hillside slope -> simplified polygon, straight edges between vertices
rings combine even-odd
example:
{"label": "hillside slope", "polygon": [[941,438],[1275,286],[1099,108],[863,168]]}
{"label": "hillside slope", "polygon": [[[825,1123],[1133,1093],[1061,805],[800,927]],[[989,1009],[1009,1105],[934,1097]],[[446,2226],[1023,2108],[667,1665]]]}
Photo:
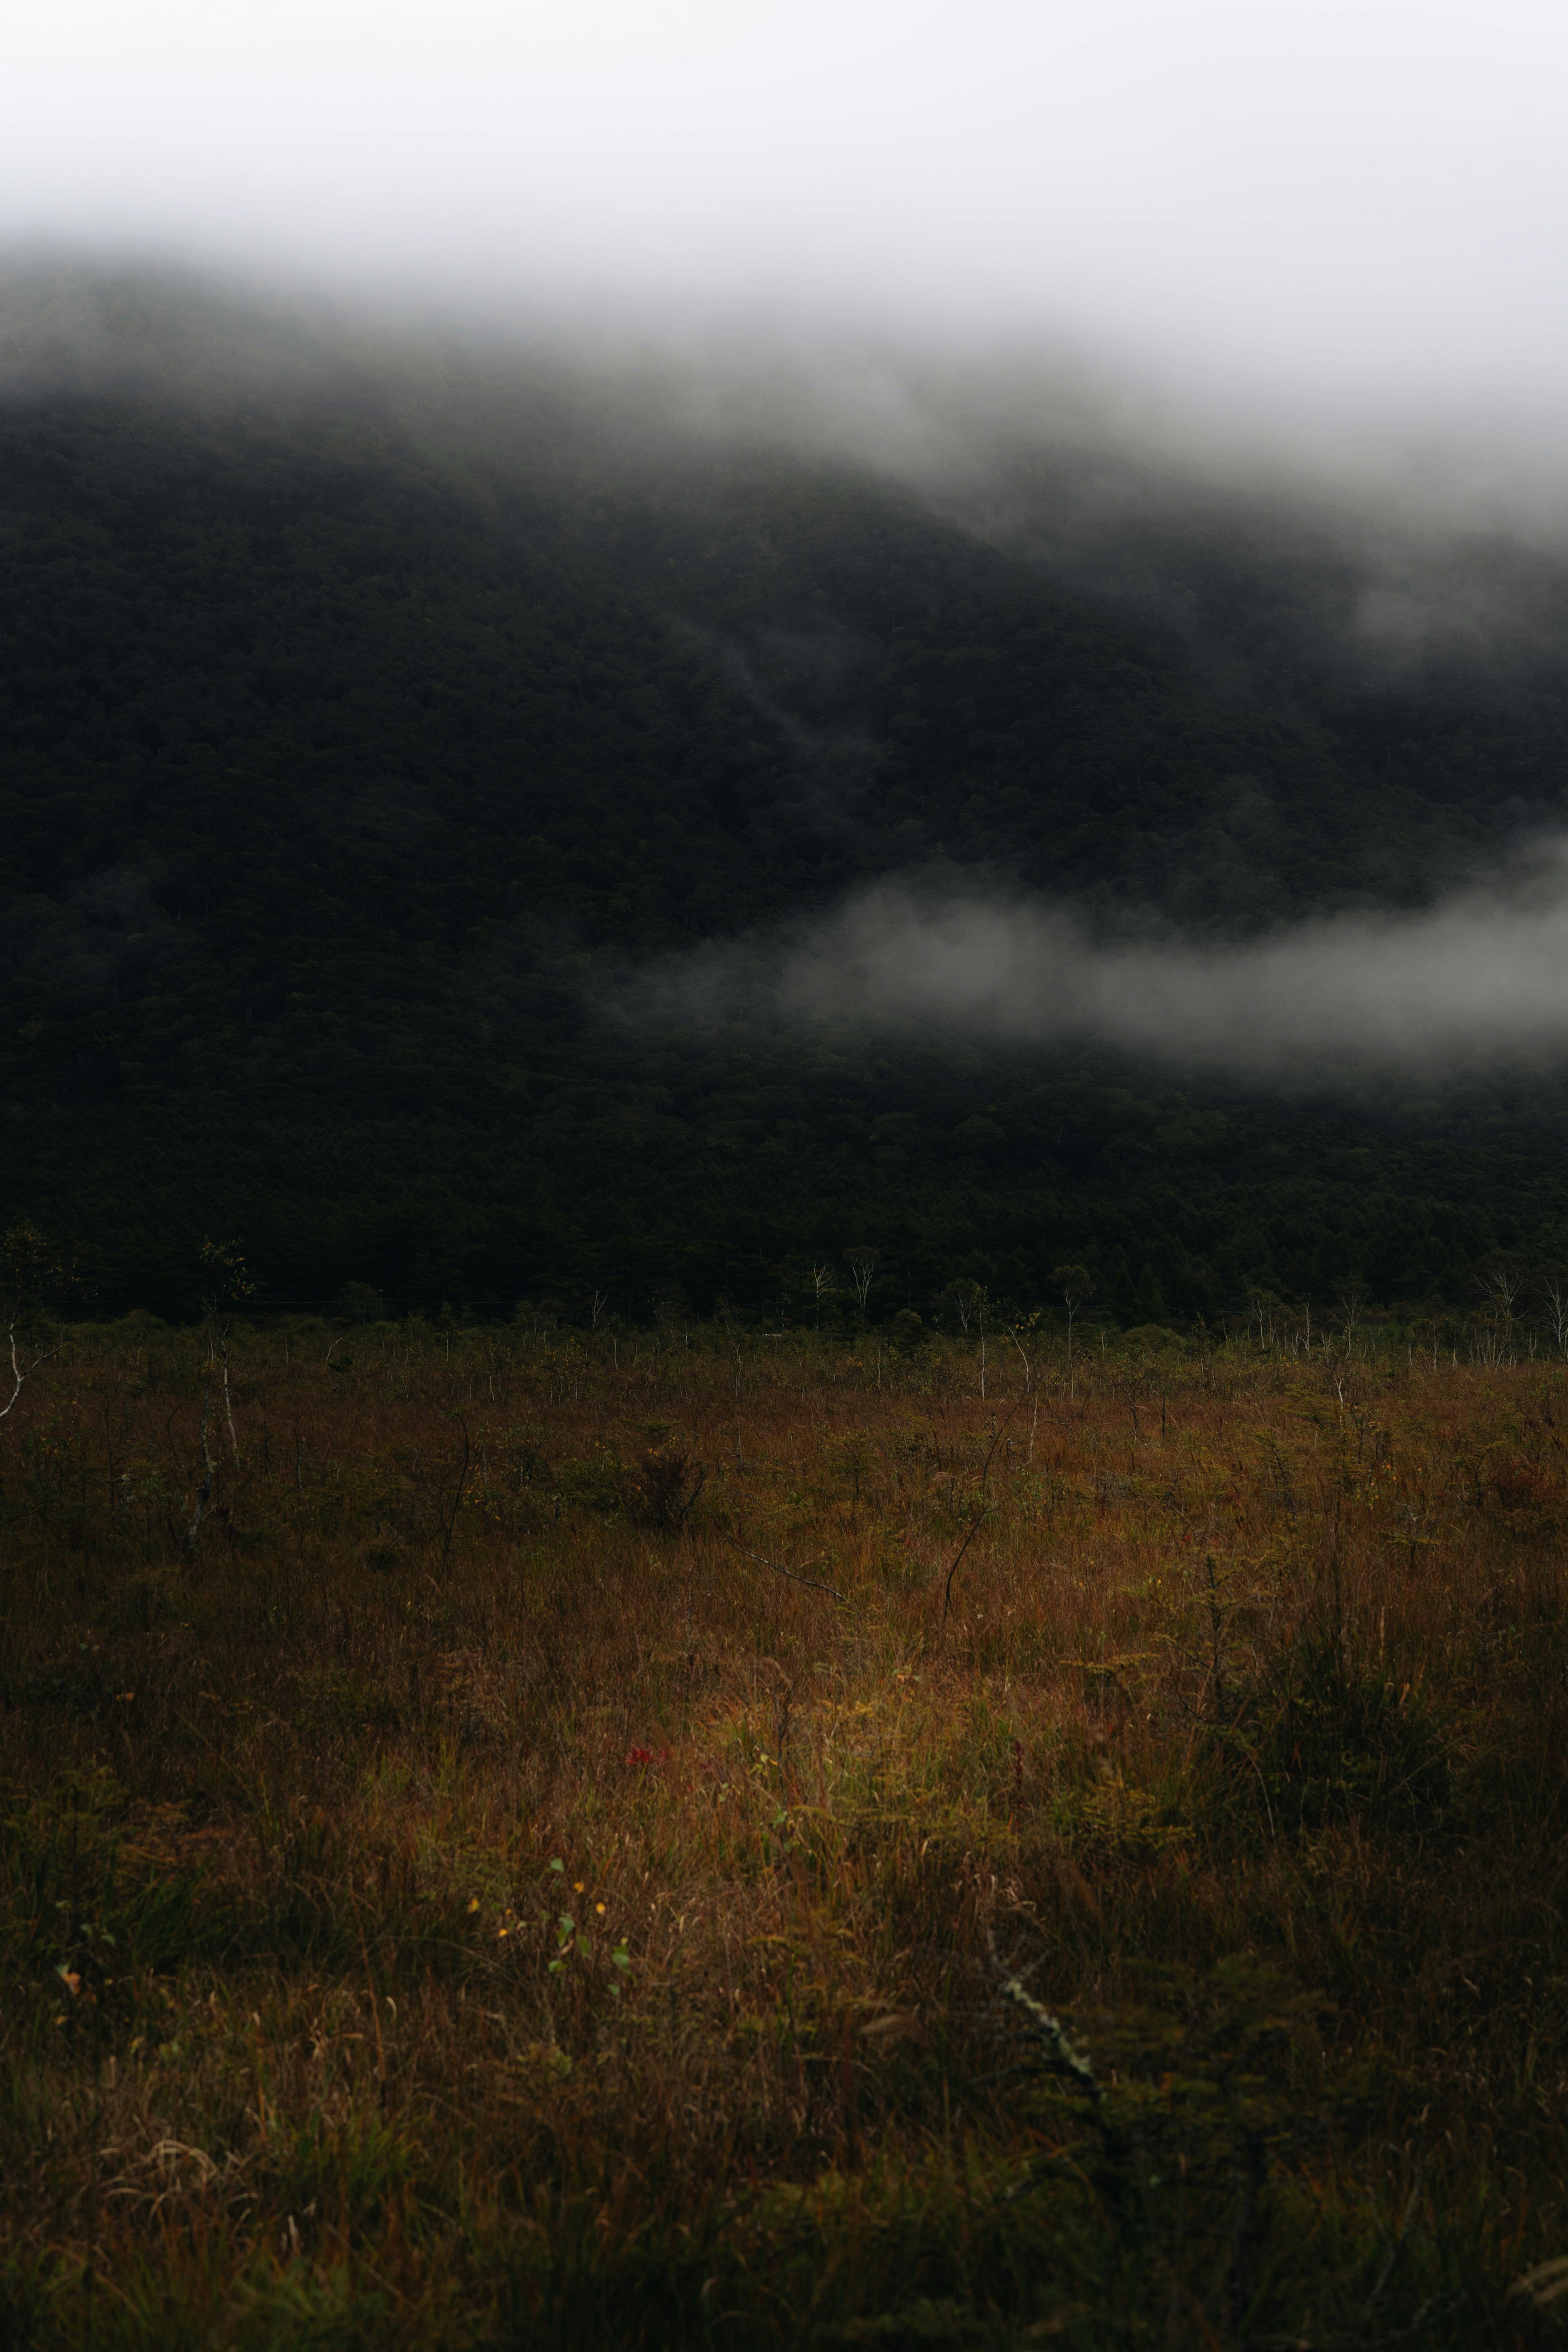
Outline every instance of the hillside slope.
{"label": "hillside slope", "polygon": [[1368,665],[1258,648],[1258,614],[1307,611],[1322,585],[1214,532],[1184,557],[1204,588],[1197,619],[983,538],[863,469],[667,440],[608,469],[570,449],[552,466],[439,459],[364,376],[309,393],[192,402],[91,385],[15,390],[0,408],[0,931],[6,968],[4,1209],[83,1240],[103,1297],[180,1304],[203,1234],[235,1232],[277,1298],[320,1299],[352,1277],[426,1304],[610,1286],[633,1309],[662,1282],[764,1299],[785,1261],[870,1237],[884,1248],[889,1304],[972,1270],[1026,1297],[1066,1250],[1100,1263],[1104,1294],[1128,1313],[1220,1311],[1251,1278],[1320,1289],[1354,1270],[1394,1293],[1454,1285],[1489,1247],[1539,1240],[1563,1213],[1555,1095],[1417,1105],[1402,1126],[1345,1106],[1227,1097],[1124,1071],[765,1038],[626,1035],[595,1010],[606,982],[652,954],[830,901],[862,879],[946,859],[1097,906],[1243,931],[1310,907],[1421,896],[1525,824],[1560,814],[1568,659],[1541,650]]}

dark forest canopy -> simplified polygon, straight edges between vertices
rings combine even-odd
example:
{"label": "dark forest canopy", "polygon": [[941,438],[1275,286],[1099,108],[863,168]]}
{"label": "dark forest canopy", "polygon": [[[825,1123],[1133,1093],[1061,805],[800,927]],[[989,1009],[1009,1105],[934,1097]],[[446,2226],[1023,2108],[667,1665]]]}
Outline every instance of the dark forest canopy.
{"label": "dark forest canopy", "polygon": [[272,1302],[318,1303],[355,1280],[403,1303],[505,1311],[524,1294],[641,1310],[662,1285],[760,1307],[788,1268],[864,1241],[883,1253],[872,1311],[920,1303],[961,1274],[1031,1302],[1064,1256],[1089,1265],[1105,1301],[1135,1321],[1224,1312],[1253,1282],[1321,1297],[1352,1277],[1390,1299],[1456,1291],[1494,1250],[1549,1253],[1568,1226],[1567,1093],[1542,1080],[1289,1097],[1087,1057],[873,1045],[846,1034],[627,1029],[604,1015],[605,991],[647,959],[832,903],[862,881],[939,864],[991,873],[1106,915],[1131,908],[1213,936],[1341,905],[1417,903],[1530,828],[1563,818],[1566,574],[1490,544],[1443,557],[1531,610],[1530,627],[1377,637],[1358,560],[1329,528],[1215,496],[1129,503],[1097,527],[1070,457],[1016,466],[982,519],[861,464],[596,420],[548,373],[451,416],[363,367],[174,393],[142,376],[21,373],[0,402],[0,928],[8,1015],[0,1036],[0,1211],[79,1243],[101,1300],[178,1308],[195,1295],[202,1237],[237,1236]]}

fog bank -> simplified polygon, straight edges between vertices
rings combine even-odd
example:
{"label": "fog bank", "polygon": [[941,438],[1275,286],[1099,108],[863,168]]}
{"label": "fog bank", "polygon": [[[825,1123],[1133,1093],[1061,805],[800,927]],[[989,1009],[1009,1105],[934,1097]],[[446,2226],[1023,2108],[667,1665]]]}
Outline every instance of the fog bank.
{"label": "fog bank", "polygon": [[1098,940],[1079,914],[1024,897],[892,879],[857,895],[813,928],[709,948],[644,972],[619,1002],[622,1013],[638,1020],[685,1025],[739,1018],[809,1030],[828,1026],[911,1040],[960,1037],[979,1044],[1113,1046],[1192,1068],[1290,1079],[1415,1067],[1434,1077],[1479,1072],[1499,1063],[1568,1061],[1568,839],[1538,847],[1528,873],[1468,889],[1417,913],[1356,912],[1302,922],[1248,943],[1212,944],[1166,938]]}
{"label": "fog bank", "polygon": [[1568,323],[1559,301],[1568,195],[1561,100],[1568,22],[1542,0],[1453,0],[1425,13],[1381,0],[1345,12],[1254,0],[1218,12],[1169,0],[584,0],[567,12],[539,0],[456,0],[445,8],[365,0],[60,0],[8,26],[9,116],[0,159],[0,236],[290,272],[327,286],[500,314],[530,303],[676,333],[718,320],[866,328],[969,360],[1006,339],[1063,338],[1123,380],[1148,375],[1241,419],[1271,408],[1287,435],[1335,415],[1378,415],[1409,438],[1468,419],[1478,441],[1519,432],[1549,442],[1568,386]]}

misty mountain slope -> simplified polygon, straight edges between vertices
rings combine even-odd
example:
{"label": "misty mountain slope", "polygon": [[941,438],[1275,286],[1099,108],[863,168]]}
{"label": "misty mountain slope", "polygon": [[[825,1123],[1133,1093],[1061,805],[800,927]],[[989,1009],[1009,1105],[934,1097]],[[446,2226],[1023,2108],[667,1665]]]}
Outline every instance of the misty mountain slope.
{"label": "misty mountain slope", "polygon": [[[1125,1314],[1217,1312],[1248,1278],[1321,1288],[1350,1268],[1393,1295],[1454,1286],[1484,1252],[1568,1226],[1558,1102],[1551,1090],[1395,1132],[1351,1112],[1233,1098],[1221,1115],[1113,1063],[1086,1064],[1067,1096],[1049,1067],[973,1051],[922,1054],[721,1031],[700,1041],[606,1024],[595,1001],[629,962],[832,901],[864,879],[938,861],[985,868],[1096,906],[1239,930],[1360,894],[1418,895],[1546,793],[1562,738],[1545,671],[1505,709],[1483,668],[1451,681],[1442,792],[1378,766],[1367,688],[1347,670],[1331,698],[1234,675],[1111,583],[1076,586],[941,517],[899,486],[837,464],[673,446],[602,467],[566,440],[548,467],[549,403],[528,410],[527,462],[439,455],[360,380],[310,398],[166,401],[80,386],[0,405],[0,939],[8,1018],[0,1040],[0,1213],[29,1214],[87,1243],[104,1297],[180,1302],[204,1232],[234,1231],[276,1297],[321,1297],[355,1277],[402,1299],[487,1301],[611,1280],[629,1304],[662,1277],[760,1299],[785,1260],[875,1236],[905,1295],[921,1299],[958,1269],[1030,1296],[1065,1249],[1100,1266],[1105,1299]],[[1420,687],[1404,683],[1412,727],[1428,723]]]}
{"label": "misty mountain slope", "polygon": [[[477,891],[462,929],[525,905],[570,915],[638,949],[710,932],[932,856],[994,866],[1055,894],[1242,929],[1347,897],[1414,898],[1522,823],[1562,805],[1563,677],[1532,678],[1508,697],[1484,669],[1397,680],[1341,673],[1275,695],[1215,683],[1206,654],[1223,632],[1210,617],[1197,650],[1100,596],[1070,593],[881,485],[795,466],[671,483],[665,468],[609,501],[573,484],[498,483],[485,498],[435,470],[363,405],[327,409],[286,431],[254,413],[194,418],[133,403],[72,401],[0,411],[0,489],[7,594],[0,721],[17,806],[8,827],[18,886],[52,890],[51,830],[79,874],[114,866],[162,824],[156,853],[210,897],[198,844],[247,823],[316,838],[318,873],[352,849],[362,874],[342,898],[368,908],[400,865],[382,804],[431,819],[402,868],[405,888]],[[224,772],[187,790],[203,760]]]}
{"label": "misty mountain slope", "polygon": [[1441,529],[1391,513],[1359,512],[1344,493],[1224,488],[1087,450],[1077,466],[1064,450],[1050,460],[1002,457],[983,494],[947,501],[990,541],[1078,594],[1096,599],[1184,656],[1216,690],[1281,716],[1309,717],[1332,739],[1337,763],[1358,780],[1373,872],[1380,834],[1385,848],[1379,894],[1401,898],[1442,867],[1462,877],[1468,858],[1505,834],[1559,823],[1568,772],[1564,751],[1568,570],[1559,556],[1475,527]]}
{"label": "misty mountain slope", "polygon": [[[763,719],[793,720],[797,762],[841,807],[854,861],[869,874],[932,856],[992,866],[1052,895],[1237,931],[1345,901],[1415,902],[1524,829],[1560,818],[1568,781],[1563,749],[1568,677],[1563,640],[1531,646],[1528,663],[1471,646],[1392,666],[1308,608],[1318,584],[1289,562],[1266,570],[1246,542],[1189,547],[1212,592],[1182,624],[1115,575],[1075,587],[1037,555],[995,550],[888,488],[820,474],[752,482],[602,519],[620,569],[707,624]],[[1243,612],[1271,630],[1268,659],[1238,645]],[[1342,554],[1335,594],[1351,593],[1350,563]]]}
{"label": "misty mountain slope", "polygon": [[[731,852],[707,795],[754,795],[765,751],[656,618],[622,597],[589,594],[521,535],[489,531],[455,493],[363,435],[353,454],[281,442],[264,428],[196,435],[181,422],[83,409],[5,417],[0,440],[8,593],[2,648],[9,857],[16,884],[68,897],[131,859],[160,864],[159,896],[171,910],[241,897],[249,912],[310,930],[324,892],[338,919],[447,940],[528,896],[562,898],[633,877],[657,929],[660,890],[713,887]],[[680,853],[626,866],[625,835],[660,820],[679,826]],[[542,877],[551,851],[568,870]]]}

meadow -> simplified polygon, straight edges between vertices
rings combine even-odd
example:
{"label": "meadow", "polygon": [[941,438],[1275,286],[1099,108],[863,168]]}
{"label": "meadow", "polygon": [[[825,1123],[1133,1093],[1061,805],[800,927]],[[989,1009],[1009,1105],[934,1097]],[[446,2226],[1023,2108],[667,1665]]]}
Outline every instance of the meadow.
{"label": "meadow", "polygon": [[1344,2347],[1550,2344],[1568,2306],[1564,2117],[1568,1972],[1568,1366],[1366,1327],[1321,1335],[1259,1325],[1224,1340],[993,1330],[894,1355],[877,1336],[254,1325],[176,1329],[144,1318],[70,1331],[0,1423],[0,2344],[59,2347],[1069,2346]]}

